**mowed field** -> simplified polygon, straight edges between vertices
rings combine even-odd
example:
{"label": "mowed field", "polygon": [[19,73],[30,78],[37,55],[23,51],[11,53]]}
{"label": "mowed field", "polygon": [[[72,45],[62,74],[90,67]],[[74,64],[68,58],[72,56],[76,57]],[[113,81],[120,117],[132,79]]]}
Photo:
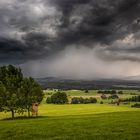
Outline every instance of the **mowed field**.
{"label": "mowed field", "polygon": [[[75,104],[77,105],[72,104],[60,105],[46,104],[45,102],[46,96],[44,100],[39,107],[39,117],[35,118],[18,118],[14,120],[5,120],[4,118],[10,117],[10,113],[0,113],[0,140],[140,140],[140,108],[131,108],[131,104],[125,105],[121,104],[120,106],[113,105],[106,103],[102,104],[96,103],[98,104]],[[91,91],[87,94],[82,91],[76,91],[72,90],[67,93],[70,97],[77,96],[84,96],[88,97],[92,96],[95,97],[99,96],[95,91]],[[125,94],[121,97],[130,97],[132,92],[125,91]],[[47,97],[49,92],[50,93],[53,91],[45,91]],[[137,91],[132,91],[135,92]]]}

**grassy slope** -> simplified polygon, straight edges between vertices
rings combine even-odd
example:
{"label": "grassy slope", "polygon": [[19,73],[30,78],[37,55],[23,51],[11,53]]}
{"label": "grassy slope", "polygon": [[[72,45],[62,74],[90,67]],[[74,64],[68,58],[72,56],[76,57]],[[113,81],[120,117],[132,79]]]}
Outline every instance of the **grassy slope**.
{"label": "grassy slope", "polygon": [[0,140],[54,140],[136,140],[140,139],[140,118],[140,112],[136,111],[138,112],[121,112],[117,113],[99,114],[94,115],[64,116],[38,118],[34,119],[10,120],[0,121]]}
{"label": "grassy slope", "polygon": [[[123,105],[119,106],[106,104],[76,104],[78,105],[71,104],[61,105],[45,104],[44,103],[40,105],[39,110],[39,115],[42,116],[63,116],[70,115],[68,116],[77,115],[94,114],[108,113],[115,112],[134,111],[139,111],[140,109],[138,108],[131,108],[130,105]],[[0,113],[0,119],[4,118],[8,118],[11,117],[11,113]],[[26,115],[28,114],[23,114],[23,116]]]}
{"label": "grassy slope", "polygon": [[114,140],[123,139],[121,140],[127,139],[131,140],[136,139],[136,140],[140,139],[140,114],[140,110],[136,108],[131,108],[127,106],[117,106],[94,104],[95,105],[90,104],[82,105],[48,105],[42,104],[40,107],[40,115],[43,117],[37,118],[28,119],[10,120],[0,120],[0,140],[28,140],[26,139],[35,140],[41,140],[45,139],[50,140],[57,140],[55,139],[62,140],[88,140],[86,139],[93,140],[105,140]]}
{"label": "grassy slope", "polygon": [[[118,106],[106,104],[100,105],[102,104],[94,104],[62,105],[48,105],[43,102],[39,108],[39,114],[43,117],[28,119],[6,120],[0,120],[0,140],[29,140],[27,139],[34,140],[74,140],[113,140],[136,140],[140,139],[140,113],[140,109],[136,108],[131,108],[130,105],[124,105]],[[6,113],[0,113],[0,118],[8,117],[12,114]],[[75,91],[78,96],[84,95],[79,91]],[[97,95],[94,91],[89,94]],[[69,94],[75,95],[71,90]]]}
{"label": "grassy slope", "polygon": [[58,105],[48,104],[44,104],[40,106],[39,111],[40,115],[43,116],[57,116],[74,115],[78,115],[93,114],[108,113],[112,112],[116,112],[133,111],[140,111],[140,109],[138,108],[132,108],[128,106],[122,106],[124,105],[118,106],[114,105],[102,104],[82,104],[74,105],[70,104],[66,105]]}

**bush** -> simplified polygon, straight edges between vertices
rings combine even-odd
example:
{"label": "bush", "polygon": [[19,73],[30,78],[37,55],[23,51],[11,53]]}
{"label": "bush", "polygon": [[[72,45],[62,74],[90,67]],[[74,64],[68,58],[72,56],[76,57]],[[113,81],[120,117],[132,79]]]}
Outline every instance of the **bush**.
{"label": "bush", "polygon": [[130,93],[130,95],[137,95],[137,93]]}
{"label": "bush", "polygon": [[101,101],[100,104],[103,104],[103,101]]}
{"label": "bush", "polygon": [[77,97],[73,97],[71,101],[71,104],[82,104],[95,103],[97,102],[97,99],[92,97],[88,98],[79,97],[81,98]]}
{"label": "bush", "polygon": [[119,98],[117,94],[112,94],[114,95],[109,96],[109,99],[118,99]]}
{"label": "bush", "polygon": [[99,91],[96,93],[101,94],[103,93],[102,90],[97,90]]}
{"label": "bush", "polygon": [[97,99],[92,97],[89,98],[90,102],[91,103],[97,103]]}
{"label": "bush", "polygon": [[90,99],[86,98],[85,98],[84,100],[84,104],[92,103],[90,101]]}
{"label": "bush", "polygon": [[101,97],[103,99],[107,99],[106,95],[104,94],[102,94]]}
{"label": "bush", "polygon": [[62,92],[58,92],[52,95],[52,96],[47,98],[46,102],[48,103],[59,104],[63,104],[68,103],[68,98],[66,93]]}
{"label": "bush", "polygon": [[89,91],[87,90],[85,90],[85,93],[89,93]]}
{"label": "bush", "polygon": [[112,90],[111,93],[112,94],[116,94],[116,90]]}
{"label": "bush", "polygon": [[51,98],[52,97],[48,97],[47,96],[46,103],[51,104],[52,103]]}
{"label": "bush", "polygon": [[118,94],[123,94],[123,92],[122,91],[118,91]]}
{"label": "bush", "polygon": [[52,92],[48,93],[45,94],[49,95],[52,95]]}
{"label": "bush", "polygon": [[133,105],[130,107],[135,107],[140,108],[140,104],[137,103]]}
{"label": "bush", "polygon": [[71,104],[78,104],[79,102],[79,98],[75,97],[73,97],[71,101]]}
{"label": "bush", "polygon": [[84,99],[85,98],[81,97],[80,96],[79,101],[82,105],[84,103]]}
{"label": "bush", "polygon": [[101,94],[116,94],[117,93],[116,90],[99,90],[98,93]]}
{"label": "bush", "polygon": [[125,101],[134,102],[140,102],[140,95],[138,96],[134,96],[125,100]]}

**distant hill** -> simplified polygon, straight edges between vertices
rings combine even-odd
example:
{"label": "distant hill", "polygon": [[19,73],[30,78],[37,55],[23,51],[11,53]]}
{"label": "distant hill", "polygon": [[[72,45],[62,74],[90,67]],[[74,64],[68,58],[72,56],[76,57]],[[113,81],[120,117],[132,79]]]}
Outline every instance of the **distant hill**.
{"label": "distant hill", "polygon": [[36,82],[37,80],[41,86],[45,89],[48,88],[65,89],[79,89],[83,90],[88,89],[140,89],[140,80],[133,80],[133,78],[129,78],[124,80],[114,79],[107,79],[93,80],[89,81],[83,80],[77,80],[67,79],[52,77],[47,77],[45,78],[36,78]]}
{"label": "distant hill", "polygon": [[127,80],[136,81],[140,81],[140,75],[136,75],[138,76],[130,76],[123,79]]}

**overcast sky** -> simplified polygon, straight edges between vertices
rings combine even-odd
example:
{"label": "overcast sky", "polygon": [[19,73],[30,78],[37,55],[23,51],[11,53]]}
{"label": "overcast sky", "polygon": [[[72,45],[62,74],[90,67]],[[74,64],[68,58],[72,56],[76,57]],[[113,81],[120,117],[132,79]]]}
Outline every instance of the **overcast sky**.
{"label": "overcast sky", "polygon": [[36,77],[45,77],[49,76],[62,77],[69,77],[77,79],[86,79],[109,78],[117,78],[131,76],[140,75],[140,0],[0,0],[0,65],[13,64],[22,68],[25,75]]}

